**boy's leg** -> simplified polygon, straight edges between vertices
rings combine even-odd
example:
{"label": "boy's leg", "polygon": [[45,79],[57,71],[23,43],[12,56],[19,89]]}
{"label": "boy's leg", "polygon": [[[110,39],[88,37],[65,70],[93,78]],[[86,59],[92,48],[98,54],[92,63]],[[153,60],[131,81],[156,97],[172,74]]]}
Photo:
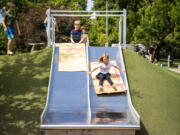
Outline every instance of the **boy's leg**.
{"label": "boy's leg", "polygon": [[12,39],[8,39],[8,51],[11,51],[11,47]]}
{"label": "boy's leg", "polygon": [[110,73],[106,73],[108,74],[105,74],[106,80],[111,84],[109,85],[113,85],[114,84],[111,79],[110,77]]}
{"label": "boy's leg", "polygon": [[11,49],[11,45],[14,37],[15,29],[13,28],[8,27],[8,52],[12,52]]}

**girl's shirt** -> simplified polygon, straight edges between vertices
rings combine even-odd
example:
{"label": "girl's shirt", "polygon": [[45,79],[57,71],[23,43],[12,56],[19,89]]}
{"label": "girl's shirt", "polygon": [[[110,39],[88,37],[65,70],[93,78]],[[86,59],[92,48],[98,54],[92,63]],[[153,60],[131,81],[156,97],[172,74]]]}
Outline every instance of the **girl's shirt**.
{"label": "girl's shirt", "polygon": [[78,42],[81,40],[82,31],[80,30],[72,30],[71,33],[73,40],[73,41],[77,43]]}
{"label": "girl's shirt", "polygon": [[107,74],[105,73],[109,73],[110,69],[113,65],[113,64],[109,62],[108,65],[103,64],[105,63],[100,63],[99,65],[100,73]]}

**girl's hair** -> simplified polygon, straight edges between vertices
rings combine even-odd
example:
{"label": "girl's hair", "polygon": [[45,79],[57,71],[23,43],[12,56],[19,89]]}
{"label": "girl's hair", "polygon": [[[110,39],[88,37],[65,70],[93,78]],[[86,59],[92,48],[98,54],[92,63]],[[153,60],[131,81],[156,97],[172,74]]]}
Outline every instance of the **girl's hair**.
{"label": "girl's hair", "polygon": [[86,30],[86,26],[81,26],[81,28],[79,29],[84,30],[82,29]]}
{"label": "girl's hair", "polygon": [[109,59],[109,55],[108,54],[104,54],[99,58],[98,62],[101,63],[102,63],[104,58],[105,58]]}

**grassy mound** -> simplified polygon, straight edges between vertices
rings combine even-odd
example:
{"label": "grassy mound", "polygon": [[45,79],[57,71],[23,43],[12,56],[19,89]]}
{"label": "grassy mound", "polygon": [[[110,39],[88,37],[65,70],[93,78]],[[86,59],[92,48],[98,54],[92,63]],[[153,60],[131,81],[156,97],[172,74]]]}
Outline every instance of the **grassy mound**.
{"label": "grassy mound", "polygon": [[[12,57],[4,56],[0,56],[0,135],[11,135],[15,134],[20,135],[42,135],[39,128],[40,120],[40,116],[42,112],[46,99],[51,59],[52,49],[48,49],[46,50],[40,51],[32,53],[17,55]],[[142,129],[136,135],[178,135],[180,132],[180,99],[179,101],[180,93],[180,75],[163,68],[154,65],[150,63],[132,51],[126,50],[124,53],[131,93],[133,103],[136,109],[141,117],[141,125]]]}

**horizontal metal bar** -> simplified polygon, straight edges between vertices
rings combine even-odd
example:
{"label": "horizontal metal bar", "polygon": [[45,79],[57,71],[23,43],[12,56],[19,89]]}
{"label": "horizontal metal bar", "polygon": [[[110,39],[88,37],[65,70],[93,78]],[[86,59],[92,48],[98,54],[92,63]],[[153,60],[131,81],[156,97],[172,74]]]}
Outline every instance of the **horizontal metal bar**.
{"label": "horizontal metal bar", "polygon": [[67,13],[94,13],[92,12],[101,13],[107,13],[105,12],[112,13],[123,13],[124,11],[123,10],[117,11],[87,11],[83,10],[81,11],[77,11],[63,10],[51,10],[51,13],[55,12],[62,13],[66,12]]}
{"label": "horizontal metal bar", "polygon": [[45,130],[46,129],[122,129],[126,130],[124,129],[128,130],[126,129],[133,130],[139,130],[140,128],[140,126],[138,125],[40,125],[40,128]]}
{"label": "horizontal metal bar", "polygon": [[50,14],[53,16],[60,16],[73,17],[77,16],[84,17],[92,17],[90,16],[98,17],[99,16],[104,17],[108,16],[109,17],[119,17],[124,15],[102,15],[98,14],[94,15],[86,15],[88,14],[84,15],[80,15],[66,14]]}

